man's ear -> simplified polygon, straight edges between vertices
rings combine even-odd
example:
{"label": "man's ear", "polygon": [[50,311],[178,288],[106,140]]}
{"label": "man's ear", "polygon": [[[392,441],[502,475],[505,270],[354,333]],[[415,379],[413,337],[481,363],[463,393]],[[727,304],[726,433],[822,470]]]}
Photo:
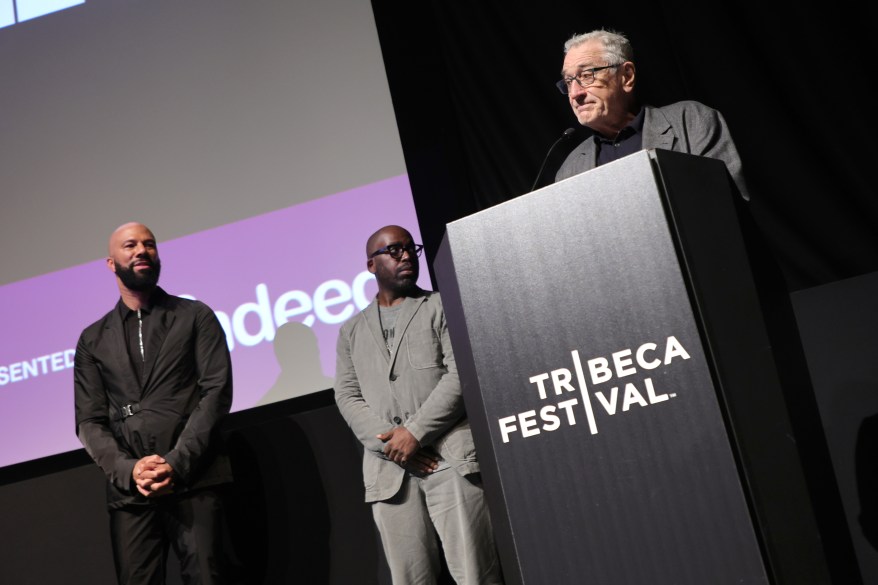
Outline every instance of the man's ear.
{"label": "man's ear", "polygon": [[622,72],[623,86],[627,92],[633,91],[636,80],[636,68],[633,62],[627,61],[621,65]]}
{"label": "man's ear", "polygon": [[370,273],[375,274],[374,258],[369,258],[367,261],[367,269],[368,269]]}
{"label": "man's ear", "polygon": [[113,259],[114,258],[108,257],[106,258],[107,266],[111,271],[115,273],[116,271],[115,263]]}

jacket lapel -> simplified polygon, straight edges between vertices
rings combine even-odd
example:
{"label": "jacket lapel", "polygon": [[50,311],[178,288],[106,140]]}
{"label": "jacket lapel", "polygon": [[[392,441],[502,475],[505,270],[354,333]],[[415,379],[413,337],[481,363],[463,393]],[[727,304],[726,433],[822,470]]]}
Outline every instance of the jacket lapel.
{"label": "jacket lapel", "polygon": [[390,363],[390,357],[388,354],[379,315],[377,297],[364,311],[364,315],[368,328],[372,335],[374,342],[379,349],[379,353],[383,356],[386,362]]}
{"label": "jacket lapel", "polygon": [[162,346],[173,323],[175,318],[175,313],[161,304],[155,304],[152,309],[151,321],[147,339],[145,341],[144,354],[143,389],[147,388],[151,373],[155,365]]}
{"label": "jacket lapel", "polygon": [[659,148],[669,150],[673,150],[674,140],[674,136],[671,125],[667,119],[659,109],[650,107],[646,107],[644,120],[642,146],[643,149],[650,149]]}
{"label": "jacket lapel", "polygon": [[589,137],[582,142],[577,149],[578,155],[574,163],[575,169],[574,174],[578,174],[595,168],[597,163],[597,151],[593,135],[590,134]]}
{"label": "jacket lapel", "polygon": [[426,299],[426,294],[414,297],[408,297],[404,299],[394,327],[395,331],[394,337],[397,342],[397,350],[391,355],[387,350],[379,315],[377,299],[372,302],[363,312],[369,329],[382,356],[391,368],[395,362],[398,354],[399,344],[403,338],[406,330],[420,306]]}
{"label": "jacket lapel", "polygon": [[123,381],[123,391],[130,400],[137,400],[142,390],[140,380],[138,380],[132,365],[128,349],[128,341],[125,335],[122,319],[117,306],[111,313],[105,325],[106,342],[112,350],[108,353],[115,359],[116,370]]}

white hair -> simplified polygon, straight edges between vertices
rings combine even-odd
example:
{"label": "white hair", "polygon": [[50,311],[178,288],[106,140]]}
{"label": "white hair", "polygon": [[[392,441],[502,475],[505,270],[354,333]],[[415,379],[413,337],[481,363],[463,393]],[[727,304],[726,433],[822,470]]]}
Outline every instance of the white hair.
{"label": "white hair", "polygon": [[625,35],[615,31],[602,29],[598,29],[585,33],[575,34],[566,41],[564,45],[564,53],[566,54],[571,50],[587,42],[596,40],[600,42],[604,52],[604,55],[608,63],[621,63],[627,61],[633,61],[634,54],[632,45]]}

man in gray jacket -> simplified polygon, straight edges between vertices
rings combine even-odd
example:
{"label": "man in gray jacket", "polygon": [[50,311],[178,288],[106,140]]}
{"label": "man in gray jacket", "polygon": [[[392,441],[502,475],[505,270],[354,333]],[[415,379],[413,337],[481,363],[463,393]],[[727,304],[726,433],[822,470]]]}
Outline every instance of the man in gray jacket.
{"label": "man in gray jacket", "polygon": [[562,69],[562,78],[557,84],[560,91],[567,96],[571,107],[579,123],[590,130],[590,135],[569,154],[556,174],[556,182],[643,149],[658,148],[714,158],[724,162],[741,196],[749,201],[749,194],[743,177],[740,158],[722,114],[696,101],[682,101],[663,107],[641,106],[635,94],[636,71],[632,46],[625,36],[614,31],[597,30],[572,36],[565,44],[565,57]]}
{"label": "man in gray jacket", "polygon": [[439,538],[450,573],[459,585],[489,585],[502,583],[489,514],[479,475],[479,468],[439,294],[418,287],[420,245],[414,244],[409,231],[391,224],[376,231],[366,242],[367,267],[376,277],[379,291],[371,304],[344,324],[338,337],[335,396],[340,412],[364,447],[363,469],[366,501],[370,503],[394,584],[434,585],[440,573]]}

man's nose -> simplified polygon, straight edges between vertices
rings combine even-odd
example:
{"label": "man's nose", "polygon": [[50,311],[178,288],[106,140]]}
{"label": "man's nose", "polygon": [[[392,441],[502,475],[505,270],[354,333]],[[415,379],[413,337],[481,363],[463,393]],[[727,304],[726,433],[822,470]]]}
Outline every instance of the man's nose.
{"label": "man's nose", "polygon": [[586,88],[582,87],[577,80],[572,81],[568,90],[568,95],[571,100],[576,98],[586,93]]}

